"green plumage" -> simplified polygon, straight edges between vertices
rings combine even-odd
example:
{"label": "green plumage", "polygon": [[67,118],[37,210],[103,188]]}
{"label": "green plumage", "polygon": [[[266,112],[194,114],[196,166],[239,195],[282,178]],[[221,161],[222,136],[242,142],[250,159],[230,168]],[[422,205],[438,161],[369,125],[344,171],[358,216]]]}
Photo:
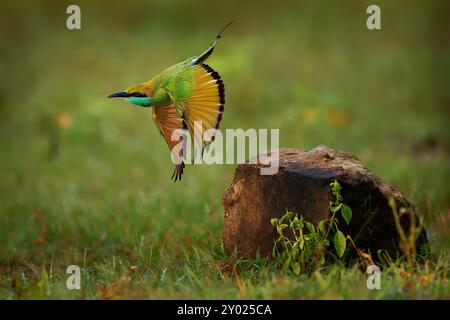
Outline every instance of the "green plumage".
{"label": "green plumage", "polygon": [[[187,129],[193,139],[203,138],[203,131],[206,135],[205,141],[199,141],[204,148],[213,141],[214,132],[209,129],[217,130],[221,121],[225,103],[224,84],[219,74],[205,63],[206,59],[211,55],[217,42],[220,38],[222,33],[231,23],[224,28],[210,45],[207,50],[197,57],[189,58],[164,70],[150,80],[109,96],[110,98],[117,97],[127,98],[129,103],[142,107],[152,107],[154,120],[172,153],[172,160],[175,164],[175,170],[172,177],[176,180],[180,180],[185,166],[183,160],[184,150],[176,151],[175,147],[179,144],[179,140],[173,140],[172,134],[179,129]],[[200,124],[201,134],[196,136],[194,130]]]}

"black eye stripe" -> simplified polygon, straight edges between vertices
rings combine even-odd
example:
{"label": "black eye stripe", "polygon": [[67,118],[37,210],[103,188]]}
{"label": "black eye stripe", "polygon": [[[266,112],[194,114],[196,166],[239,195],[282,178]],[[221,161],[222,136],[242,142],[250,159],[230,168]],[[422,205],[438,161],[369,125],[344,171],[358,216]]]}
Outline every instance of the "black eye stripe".
{"label": "black eye stripe", "polygon": [[147,97],[147,96],[142,94],[138,92],[134,92],[136,93],[132,93],[131,96],[136,97]]}

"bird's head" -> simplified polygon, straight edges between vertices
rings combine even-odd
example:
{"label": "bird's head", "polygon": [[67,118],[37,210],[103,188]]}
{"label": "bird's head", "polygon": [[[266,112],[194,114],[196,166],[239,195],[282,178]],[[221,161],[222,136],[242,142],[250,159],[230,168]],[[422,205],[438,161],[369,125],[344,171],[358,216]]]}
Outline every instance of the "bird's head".
{"label": "bird's head", "polygon": [[146,84],[142,84],[135,86],[131,87],[122,92],[113,93],[107,97],[110,98],[126,98],[131,104],[143,107],[147,107],[151,106],[150,86]]}

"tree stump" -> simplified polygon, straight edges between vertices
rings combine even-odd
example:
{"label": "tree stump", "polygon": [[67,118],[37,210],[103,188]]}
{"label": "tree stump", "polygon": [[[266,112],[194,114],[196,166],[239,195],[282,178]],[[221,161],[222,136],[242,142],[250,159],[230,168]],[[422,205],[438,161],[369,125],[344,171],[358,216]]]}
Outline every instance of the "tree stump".
{"label": "tree stump", "polygon": [[[224,224],[223,239],[226,250],[230,253],[236,250],[241,257],[254,258],[258,251],[263,255],[270,255],[277,235],[270,222],[271,218],[280,217],[288,210],[303,215],[306,220],[315,224],[330,217],[329,202],[334,200],[330,188],[330,183],[336,180],[341,184],[344,201],[353,210],[353,217],[349,227],[341,218],[340,228],[344,233],[350,235],[359,249],[368,250],[375,257],[379,249],[386,250],[393,259],[402,253],[399,249],[399,236],[391,208],[388,203],[388,197],[394,198],[398,209],[403,208],[414,209],[410,202],[398,191],[389,184],[377,178],[354,156],[348,153],[331,149],[320,145],[311,151],[301,151],[294,149],[279,149],[279,170],[276,175],[260,175],[261,163],[252,164],[247,161],[236,168],[234,178],[225,191],[223,198],[224,214]],[[417,248],[424,243],[428,243],[425,230],[423,230],[416,243]],[[400,221],[405,231],[409,229],[410,218],[405,214]]]}

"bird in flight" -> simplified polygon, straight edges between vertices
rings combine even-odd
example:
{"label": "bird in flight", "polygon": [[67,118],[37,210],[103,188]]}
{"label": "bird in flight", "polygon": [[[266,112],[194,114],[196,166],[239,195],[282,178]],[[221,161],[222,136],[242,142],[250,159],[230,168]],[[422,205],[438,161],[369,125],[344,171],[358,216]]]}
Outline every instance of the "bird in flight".
{"label": "bird in flight", "polygon": [[[218,72],[205,63],[207,59],[212,53],[223,32],[232,22],[231,22],[221,30],[207,50],[198,56],[189,58],[182,62],[174,65],[161,72],[150,80],[131,87],[123,91],[112,94],[107,98],[124,98],[134,105],[142,107],[152,107],[153,119],[161,134],[165,140],[172,154],[176,166],[171,178],[176,181],[181,179],[185,165],[182,159],[184,152],[183,148],[175,149],[180,141],[173,141],[172,134],[175,130],[180,129],[188,130],[191,137],[198,138],[194,136],[194,127],[201,123],[201,132],[211,129],[218,129],[221,121],[225,102],[225,89],[224,84]],[[214,136],[210,136],[208,141],[202,143],[202,149],[214,140]]]}

